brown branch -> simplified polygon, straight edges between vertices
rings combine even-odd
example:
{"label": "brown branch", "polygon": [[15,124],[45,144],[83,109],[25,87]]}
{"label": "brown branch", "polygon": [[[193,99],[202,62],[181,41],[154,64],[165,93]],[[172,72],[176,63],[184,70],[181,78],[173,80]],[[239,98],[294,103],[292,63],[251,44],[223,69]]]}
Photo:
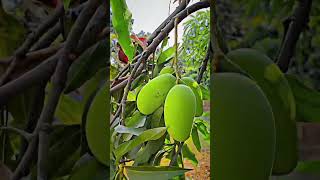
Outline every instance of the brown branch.
{"label": "brown branch", "polygon": [[301,32],[306,28],[309,21],[309,16],[312,4],[312,0],[299,0],[291,18],[291,22],[289,23],[288,28],[285,32],[283,40],[277,59],[277,63],[280,69],[285,73],[288,69],[295,50],[296,44],[299,38]]}
{"label": "brown branch", "polygon": [[38,169],[37,174],[39,180],[43,180],[47,179],[47,162],[49,146],[49,136],[47,131],[42,127],[46,126],[52,122],[57,105],[66,83],[68,71],[73,59],[72,55],[75,51],[82,35],[86,28],[89,21],[96,11],[100,4],[102,4],[102,0],[89,0],[86,6],[80,14],[69,34],[66,41],[66,44],[62,50],[58,62],[57,66],[54,73],[52,77],[52,85],[53,85],[48,97],[48,101],[41,114],[36,128],[39,132],[38,163]]}
{"label": "brown branch", "polygon": [[14,132],[24,138],[25,140],[30,141],[30,140],[32,136],[32,135],[25,131],[14,127],[10,127],[6,126],[7,127],[0,127],[0,130],[5,130]]}
{"label": "brown branch", "polygon": [[[63,58],[70,57],[65,54],[63,57],[62,54],[67,52],[66,47],[69,52],[76,52],[77,56],[80,51],[79,55],[94,43],[91,39],[86,38],[88,42],[80,40],[78,46],[71,43],[77,43],[80,38],[81,34],[83,34],[81,39],[87,37],[91,37],[95,40],[99,40],[100,37],[95,37],[87,34],[95,31],[99,28],[101,32],[105,28],[94,26],[93,28],[91,21],[94,21],[94,18],[88,23],[91,17],[99,3],[99,1],[90,1],[90,2],[83,13],[81,13],[77,21],[74,26],[75,29],[71,30],[66,44],[63,49],[53,56],[46,61],[41,64],[36,68],[32,70],[32,73],[28,72],[23,76],[17,79],[15,83],[10,82],[6,85],[11,85],[10,87],[5,85],[4,87],[8,87],[5,90],[16,87],[21,88],[14,93],[8,95],[13,96],[17,91],[21,91],[25,88],[30,87],[38,81],[48,80],[55,69],[56,67],[55,79],[54,80],[54,88],[49,95],[47,106],[43,109],[38,122],[34,131],[34,134],[39,134],[33,138],[29,144],[27,149],[15,172],[14,179],[20,179],[23,175],[25,171],[29,168],[29,164],[32,160],[38,146],[38,138],[40,138],[39,154],[38,158],[38,165],[45,163],[45,158],[47,151],[48,145],[44,142],[48,142],[46,128],[42,127],[48,127],[52,120],[56,105],[63,88],[61,85],[61,82],[59,74],[61,71],[61,66],[56,68],[57,63],[60,56],[61,58],[59,62],[65,61],[69,64],[71,60]],[[46,177],[46,170],[44,166],[39,169],[39,173],[40,179]],[[0,96],[1,101],[0,104],[3,103],[2,99],[3,100],[1,90],[4,94],[9,92],[3,91],[3,87],[0,87]],[[24,80],[33,80],[32,84],[28,83],[24,83]],[[73,32],[78,34],[74,35],[70,40],[70,36]],[[87,24],[88,25],[87,29],[82,33]],[[5,96],[3,96],[6,100],[10,99]],[[98,36],[102,34],[98,33],[94,35]],[[107,35],[104,33],[102,37],[105,37]],[[76,50],[70,48],[73,48],[77,46]],[[68,41],[69,42],[68,49],[67,47]],[[62,75],[66,76],[66,72]],[[101,22],[102,25],[105,22]],[[66,70],[64,67],[62,70]],[[43,77],[44,74],[47,77]]]}
{"label": "brown branch", "polygon": [[175,11],[168,16],[161,24],[148,38],[147,44],[151,44],[154,38],[157,37],[157,36],[161,31],[171,20],[171,19],[179,13],[186,8],[190,1],[191,0],[183,0],[175,10]]}
{"label": "brown branch", "polygon": [[42,37],[39,40],[30,50],[31,51],[39,50],[43,48],[49,47],[54,40],[58,37],[61,32],[61,27],[60,23],[56,23],[56,25],[52,28]]}
{"label": "brown branch", "polygon": [[[48,81],[55,69],[60,52],[57,52],[56,54],[50,57],[34,68],[18,78],[0,87],[0,105],[6,104],[9,99],[14,96],[18,93],[22,92],[24,89],[35,85],[42,81]],[[74,55],[79,56],[88,48],[95,44],[94,40],[98,41],[102,39],[107,37],[109,33],[110,28],[103,28],[103,32],[95,34],[97,35],[91,39],[87,38],[87,41],[81,40],[80,39],[79,44]],[[86,34],[97,30],[92,30],[95,28],[99,28],[98,26],[92,27],[89,26],[87,29],[92,29],[89,31],[85,31],[82,39],[86,37],[91,37],[91,35],[86,35]],[[103,24],[105,21],[100,23]]]}
{"label": "brown branch", "polygon": [[20,48],[17,49],[14,54],[14,57],[11,62],[5,73],[1,76],[0,81],[0,86],[1,86],[7,82],[9,77],[14,70],[18,63],[25,55],[29,50],[34,43],[39,40],[40,37],[50,28],[56,23],[61,15],[63,15],[64,10],[63,5],[60,5],[56,10],[53,15],[49,17],[50,18],[38,27],[40,28],[36,29],[36,31],[31,33],[27,38]]}
{"label": "brown branch", "polygon": [[206,56],[203,61],[199,71],[199,74],[197,79],[197,83],[200,84],[204,73],[206,71],[208,62],[210,58],[210,53],[211,55],[210,50],[211,52],[210,48],[211,50],[211,44],[210,42],[207,50]]}

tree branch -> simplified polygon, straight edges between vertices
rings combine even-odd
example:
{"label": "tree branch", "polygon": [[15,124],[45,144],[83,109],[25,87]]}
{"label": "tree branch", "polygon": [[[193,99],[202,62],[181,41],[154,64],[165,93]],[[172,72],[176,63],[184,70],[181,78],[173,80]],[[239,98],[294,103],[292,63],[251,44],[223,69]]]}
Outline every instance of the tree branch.
{"label": "tree branch", "polygon": [[7,82],[10,75],[14,70],[18,63],[25,55],[29,50],[34,43],[50,28],[58,21],[60,16],[63,15],[64,9],[62,3],[55,11],[53,15],[49,17],[49,19],[39,26],[39,27],[36,31],[31,33],[27,38],[20,48],[18,48],[14,54],[15,54],[14,57],[6,71],[0,79],[0,86],[6,83]]}
{"label": "tree branch", "polygon": [[284,37],[277,59],[277,63],[280,69],[285,73],[288,69],[295,50],[296,44],[299,38],[301,32],[306,28],[309,21],[309,16],[311,8],[312,2],[312,0],[298,0],[298,3],[294,11],[290,22],[287,30],[284,35]]}
{"label": "tree branch", "polygon": [[68,70],[71,64],[74,59],[73,54],[86,27],[92,16],[93,16],[100,4],[102,4],[102,0],[89,0],[88,3],[79,16],[71,30],[66,41],[66,44],[62,50],[57,66],[54,73],[52,77],[52,82],[53,86],[48,97],[48,101],[41,114],[36,128],[39,132],[39,142],[38,167],[38,180],[47,180],[47,169],[46,164],[49,146],[49,136],[47,131],[43,129],[43,126],[46,126],[46,124],[51,124],[54,114],[56,108],[66,83]]}
{"label": "tree branch", "polygon": [[[60,52],[59,50],[56,54],[50,57],[46,60],[33,69],[27,72],[22,76],[0,87],[0,105],[4,105],[10,98],[18,93],[22,92],[24,89],[37,84],[42,81],[48,81],[54,71],[56,66]],[[87,42],[84,40],[80,40],[75,52],[74,55],[78,57],[80,55],[88,48],[95,44],[95,40],[97,41],[107,37],[111,29],[104,27],[101,33],[95,33],[96,37],[88,38],[85,37],[91,37],[91,35],[86,35],[86,34],[97,31],[99,32],[99,26],[90,26],[86,29],[91,29],[85,31],[81,39],[82,39],[86,38]],[[104,21],[99,23],[103,24],[105,23],[105,19]]]}
{"label": "tree branch", "polygon": [[0,130],[5,130],[14,132],[24,138],[25,140],[30,141],[30,140],[32,136],[33,135],[23,130],[13,127],[0,127]]}
{"label": "tree branch", "polygon": [[211,48],[211,44],[210,41],[208,47],[207,51],[206,56],[203,61],[199,71],[199,74],[197,79],[197,83],[200,84],[204,73],[206,71],[208,62],[210,58],[210,56],[211,52],[210,54]]}
{"label": "tree branch", "polygon": [[153,40],[161,31],[171,20],[174,16],[175,16],[180,12],[186,8],[190,1],[191,0],[183,0],[175,10],[175,11],[168,16],[163,22],[164,23],[160,23],[162,24],[158,26],[158,27],[148,38],[147,44],[151,44]]}

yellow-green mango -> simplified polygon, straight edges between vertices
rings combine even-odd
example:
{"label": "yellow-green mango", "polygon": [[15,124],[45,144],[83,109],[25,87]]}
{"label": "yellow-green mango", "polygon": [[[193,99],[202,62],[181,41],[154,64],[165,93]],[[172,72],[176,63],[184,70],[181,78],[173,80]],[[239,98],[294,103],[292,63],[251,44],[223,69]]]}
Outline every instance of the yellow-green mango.
{"label": "yellow-green mango", "polygon": [[181,81],[185,84],[191,88],[196,97],[196,112],[195,116],[201,116],[203,114],[203,110],[202,93],[201,88],[197,82],[193,79],[190,77],[185,77],[181,78]]}
{"label": "yellow-green mango", "polygon": [[284,75],[275,63],[268,57],[259,51],[251,49],[238,49],[228,53],[227,55],[231,61],[238,65],[248,74],[253,78],[262,89],[266,95],[272,107],[275,119],[276,131],[276,147],[275,160],[273,170],[274,175],[286,174],[291,172],[296,167],[298,158],[297,143],[297,131],[295,118],[296,112],[295,102],[293,94],[289,84]]}
{"label": "yellow-green mango", "polygon": [[212,132],[211,154],[212,170],[212,176],[214,180],[268,180],[271,173],[274,159],[275,143],[275,128],[274,119],[271,107],[265,95],[258,85],[252,80],[244,76],[237,73],[217,73],[212,75],[211,84],[211,113],[210,113]]}
{"label": "yellow-green mango", "polygon": [[169,74],[164,74],[159,76],[158,76],[147,83],[141,90],[138,95],[137,100],[137,106],[139,111],[144,114],[147,115],[151,114],[163,104],[169,91],[176,83],[176,79],[173,75]]}
{"label": "yellow-green mango", "polygon": [[175,72],[173,68],[170,66],[166,66],[163,68],[162,69],[159,74],[160,75],[169,73],[167,74],[173,74]]}
{"label": "yellow-green mango", "polygon": [[168,94],[165,101],[164,110],[164,118],[166,127],[168,132],[171,137],[177,141],[183,142],[183,141],[187,140],[190,134],[192,127],[196,109],[196,98],[191,88],[187,86],[182,84],[178,84],[171,89]]}
{"label": "yellow-green mango", "polygon": [[97,93],[92,102],[89,109],[87,116],[85,129],[87,142],[89,147],[91,151],[98,161],[107,166],[109,166],[109,156],[110,148],[109,150],[110,136],[109,128],[110,116],[109,114],[110,110],[110,105],[109,101],[110,97],[109,90],[109,86],[107,82]]}

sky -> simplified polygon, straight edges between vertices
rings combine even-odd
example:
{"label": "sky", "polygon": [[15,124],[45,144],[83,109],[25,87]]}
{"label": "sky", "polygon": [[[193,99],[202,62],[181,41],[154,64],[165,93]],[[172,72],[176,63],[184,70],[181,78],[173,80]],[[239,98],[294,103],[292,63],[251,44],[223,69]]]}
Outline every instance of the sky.
{"label": "sky", "polygon": [[[151,33],[167,18],[169,14],[169,3],[170,5],[170,12],[173,12],[176,8],[178,6],[178,2],[174,3],[175,4],[170,4],[170,0],[126,0],[128,7],[132,14],[133,19],[134,19],[133,29],[134,33],[138,33],[142,30],[146,32],[150,32]],[[183,23],[187,18],[179,24],[178,31],[178,42],[181,42],[182,37],[183,33]],[[174,41],[174,35],[173,37],[174,30],[172,30],[170,34],[169,45],[173,45]]]}

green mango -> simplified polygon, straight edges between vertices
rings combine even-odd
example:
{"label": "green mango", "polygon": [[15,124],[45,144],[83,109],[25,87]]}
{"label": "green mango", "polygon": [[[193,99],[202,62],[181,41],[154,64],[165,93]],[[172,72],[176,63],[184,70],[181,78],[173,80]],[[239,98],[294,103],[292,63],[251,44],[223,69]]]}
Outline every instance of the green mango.
{"label": "green mango", "polygon": [[271,107],[264,93],[256,83],[247,77],[237,73],[218,73],[211,76],[211,114],[212,136],[213,142],[211,145],[212,178],[216,180],[268,180],[271,173],[274,159],[275,145],[275,123]]}
{"label": "green mango", "polygon": [[170,66],[166,66],[163,68],[162,69],[159,74],[159,75],[166,74],[174,74],[175,71],[174,68],[173,68]]}
{"label": "green mango", "polygon": [[256,50],[250,49],[239,49],[229,52],[227,55],[231,61],[237,64],[257,82],[266,95],[272,107],[275,119],[276,131],[276,149],[275,160],[273,168],[273,174],[276,175],[288,174],[296,167],[298,158],[297,141],[297,131],[295,118],[296,112],[295,100],[289,84],[284,75],[278,67],[272,60],[262,53]]}
{"label": "green mango", "polygon": [[196,98],[191,88],[187,86],[182,84],[178,84],[172,88],[169,92],[165,101],[164,110],[164,117],[165,123],[167,130],[171,137],[177,141],[183,142],[189,138],[192,127],[195,114],[196,110]]}
{"label": "green mango", "polygon": [[173,75],[169,74],[164,74],[159,76],[158,76],[147,83],[140,91],[137,97],[137,107],[139,111],[143,114],[147,115],[151,114],[163,104],[167,95],[169,91],[176,83],[176,79]]}
{"label": "green mango", "polygon": [[109,91],[109,86],[107,82],[97,93],[90,106],[87,116],[86,125],[85,129],[88,145],[91,151],[97,160],[107,166],[109,166],[109,157],[110,151],[109,147],[110,137],[109,127],[110,117],[109,113],[110,111],[110,103],[108,103],[110,98]]}
{"label": "green mango", "polygon": [[195,116],[197,117],[202,115],[203,114],[203,110],[202,93],[201,88],[197,82],[193,79],[190,77],[184,77],[180,79],[182,80],[181,81],[185,84],[191,88],[196,97],[196,112]]}

